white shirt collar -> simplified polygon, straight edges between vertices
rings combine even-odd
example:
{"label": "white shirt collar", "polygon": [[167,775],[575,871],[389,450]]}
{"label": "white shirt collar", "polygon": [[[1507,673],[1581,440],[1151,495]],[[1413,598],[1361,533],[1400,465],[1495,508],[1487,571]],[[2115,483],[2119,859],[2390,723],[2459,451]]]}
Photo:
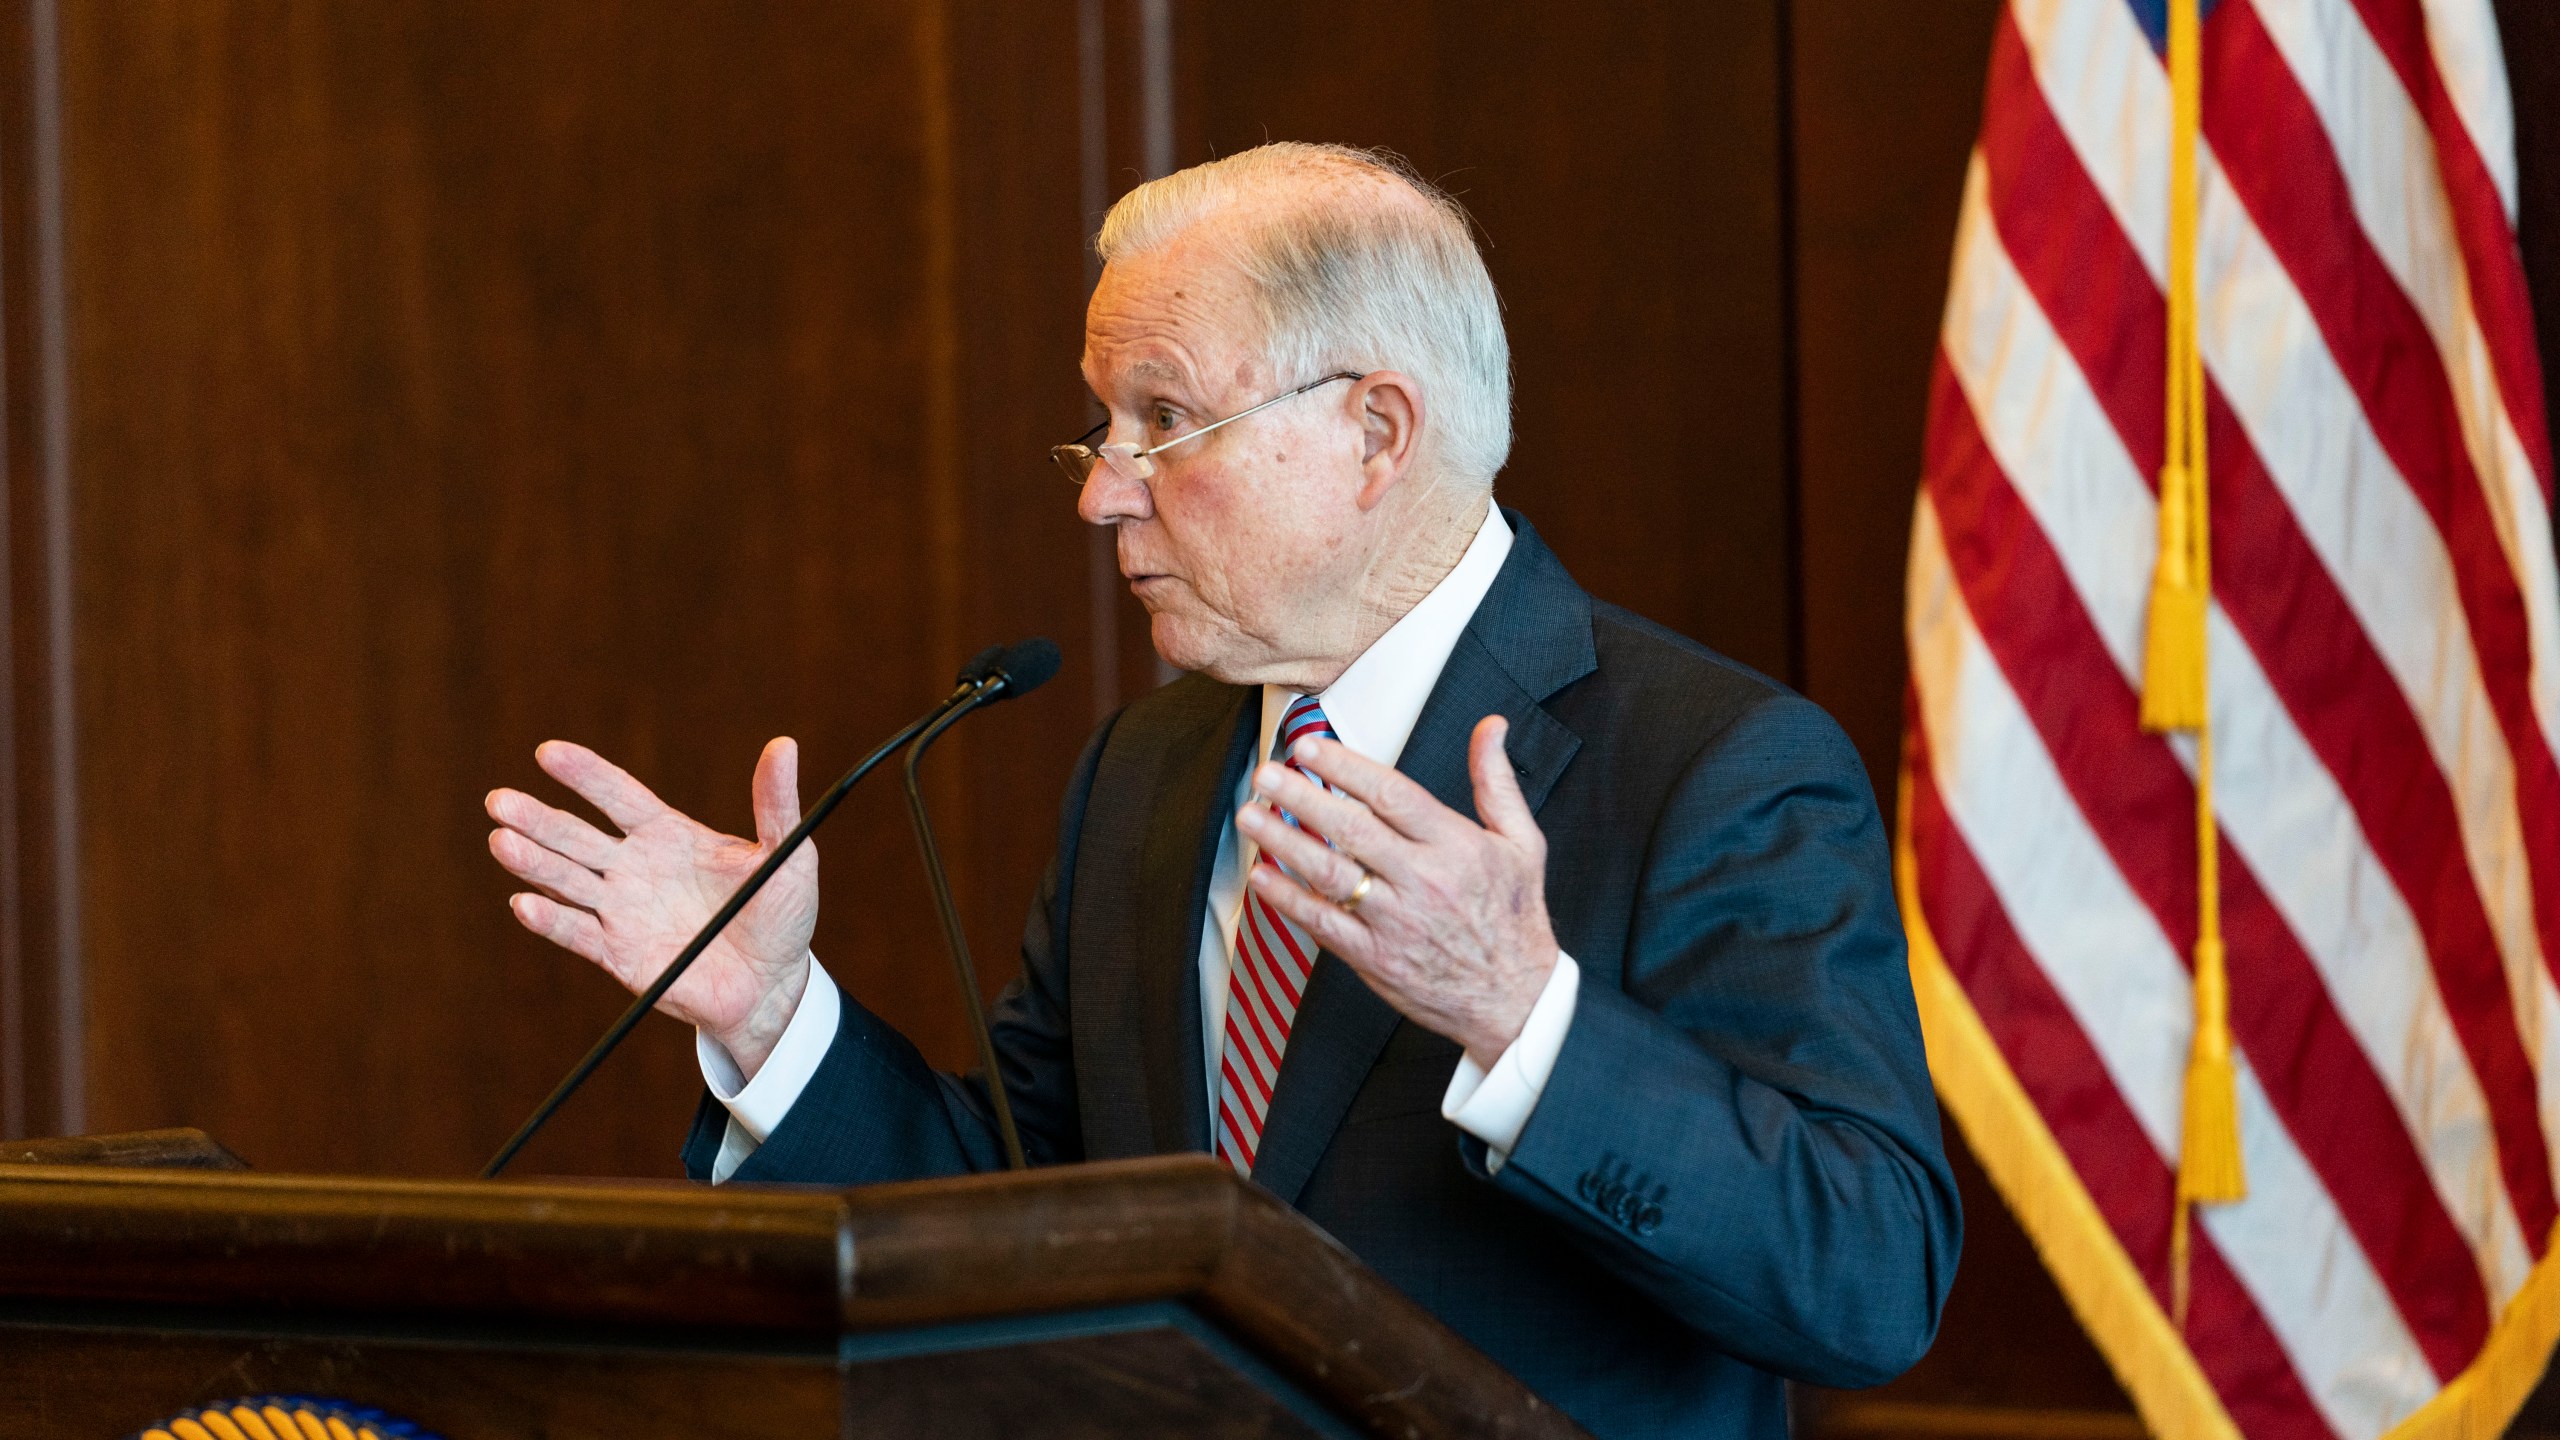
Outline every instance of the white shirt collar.
{"label": "white shirt collar", "polygon": [[[1390,767],[1396,763],[1457,642],[1498,575],[1515,539],[1498,507],[1488,501],[1486,518],[1456,566],[1415,606],[1384,633],[1319,697],[1337,738],[1355,753]],[[1268,684],[1264,687],[1259,755],[1267,757],[1283,715],[1300,693]]]}

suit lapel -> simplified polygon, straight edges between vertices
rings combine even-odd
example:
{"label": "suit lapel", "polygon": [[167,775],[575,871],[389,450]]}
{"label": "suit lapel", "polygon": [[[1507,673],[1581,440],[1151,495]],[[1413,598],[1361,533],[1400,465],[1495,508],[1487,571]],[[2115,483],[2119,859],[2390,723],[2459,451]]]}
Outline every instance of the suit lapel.
{"label": "suit lapel", "polygon": [[[1147,826],[1138,859],[1140,1000],[1152,1143],[1157,1154],[1210,1148],[1199,968],[1208,889],[1231,798],[1246,771],[1259,730],[1259,688],[1232,687],[1232,699],[1193,743],[1175,747],[1177,756],[1157,797],[1157,821]],[[1182,905],[1147,904],[1147,896],[1186,896]]]}
{"label": "suit lapel", "polygon": [[[1444,804],[1473,819],[1476,815],[1466,755],[1474,726],[1487,715],[1502,714],[1512,725],[1505,746],[1532,811],[1541,808],[1581,744],[1573,732],[1540,707],[1547,695],[1596,668],[1588,599],[1516,513],[1506,512],[1516,532],[1513,553],[1449,658],[1397,765]],[[1257,1151],[1253,1179],[1284,1201],[1295,1202],[1401,1017],[1330,951],[1320,953],[1294,1022]]]}

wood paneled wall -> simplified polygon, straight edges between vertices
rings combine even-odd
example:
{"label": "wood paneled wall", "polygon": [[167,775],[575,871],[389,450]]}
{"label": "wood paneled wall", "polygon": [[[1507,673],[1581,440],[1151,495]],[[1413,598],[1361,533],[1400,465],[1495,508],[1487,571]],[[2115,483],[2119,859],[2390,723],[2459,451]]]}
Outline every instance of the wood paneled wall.
{"label": "wood paneled wall", "polygon": [[[0,21],[0,593],[0,1134],[201,1124],[264,1168],[450,1174],[472,1169],[622,1001],[611,984],[513,926],[478,806],[492,785],[537,783],[530,749],[553,735],[592,742],[699,817],[743,828],[747,771],[766,736],[801,737],[809,791],[941,690],[957,660],[990,640],[1047,632],[1070,654],[1051,689],[958,730],[933,762],[934,797],[987,983],[997,986],[1051,843],[1055,793],[1093,719],[1163,678],[1104,541],[1081,528],[1042,451],[1090,422],[1075,365],[1093,222],[1137,180],[1275,137],[1394,147],[1474,211],[1508,307],[1518,380],[1518,448],[1501,484],[1591,588],[1794,683],[1839,715],[1888,795],[1901,708],[1901,569],[1948,250],[1996,0],[1617,0],[1603,7],[1441,0],[1363,7],[1200,0],[644,0],[562,7],[489,0],[4,0]],[[1969,1249],[1941,1348],[1888,1399],[2122,1412],[2123,1402],[1996,1202],[1968,1167]],[[821,957],[941,1062],[967,1055],[899,804],[887,785],[858,796],[825,836]],[[653,1020],[527,1158],[529,1170],[666,1174],[695,1084],[688,1035]],[[2560,39],[2541,0],[2501,0],[2519,100],[2529,259],[2540,294],[2560,294]]]}
{"label": "wood paneled wall", "polygon": [[[1165,0],[724,7],[677,0],[563,11],[474,0],[360,6],[19,0],[0,195],[11,413],[12,769],[0,1088],[19,1131],[200,1123],[269,1168],[434,1172],[468,1169],[616,1006],[611,986],[513,927],[477,803],[491,785],[537,783],[530,748],[551,735],[591,742],[703,819],[743,827],[745,773],[765,736],[799,735],[815,785],[938,690],[956,660],[989,639],[1050,632],[1076,660],[1048,693],[970,723],[935,758],[936,799],[968,921],[995,984],[1051,842],[1054,793],[1092,719],[1161,679],[1138,614],[1041,455],[1089,410],[1074,368],[1092,221],[1130,183],[1277,134],[1392,145],[1460,192],[1481,218],[1517,332],[1522,442],[1504,485],[1596,589],[1784,676],[1797,675],[1781,6],[1632,6],[1602,27],[1531,6],[1397,6],[1368,46],[1340,47],[1333,11]],[[859,797],[827,837],[820,955],[940,1059],[965,1055],[899,809],[886,792]],[[664,1172],[693,1077],[685,1035],[652,1023],[528,1157],[536,1169]]]}
{"label": "wood paneled wall", "polygon": [[[17,792],[13,1123],[32,1130],[201,1123],[268,1168],[454,1173],[474,1166],[622,1002],[610,983],[513,927],[478,805],[493,784],[538,782],[530,747],[551,735],[592,742],[700,817],[743,828],[745,775],[766,736],[800,736],[815,785],[944,689],[958,660],[990,638],[1085,623],[1089,544],[1041,448],[1075,426],[1083,216],[1076,131],[1031,121],[1077,110],[1076,16],[923,5],[105,4],[20,5],[21,104],[59,187],[8,176],[12,544]],[[1084,670],[974,723],[935,757],[936,798],[982,944],[1001,957],[1047,847],[1046,812],[1096,707]],[[899,807],[887,786],[862,796],[827,838],[821,952],[845,979],[953,1058],[950,992]],[[666,1172],[695,1083],[686,1035],[654,1022],[527,1158],[532,1169]],[[35,963],[68,923],[42,908],[53,802],[76,818],[71,964]],[[50,1037],[47,984],[75,985],[85,1058]],[[72,714],[70,784],[48,791],[55,744],[39,694]],[[68,611],[68,667],[45,648]],[[57,417],[40,382],[69,375]]]}

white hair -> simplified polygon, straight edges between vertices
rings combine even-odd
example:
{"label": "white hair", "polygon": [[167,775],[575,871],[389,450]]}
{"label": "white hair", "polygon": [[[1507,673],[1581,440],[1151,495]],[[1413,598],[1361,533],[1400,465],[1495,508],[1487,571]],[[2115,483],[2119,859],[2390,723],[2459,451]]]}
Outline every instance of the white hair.
{"label": "white hair", "polygon": [[1463,208],[1389,152],[1326,144],[1279,141],[1166,175],[1131,190],[1109,210],[1095,242],[1104,263],[1160,248],[1205,220],[1242,213],[1252,222],[1235,227],[1232,255],[1256,291],[1266,354],[1280,385],[1299,385],[1332,370],[1398,369],[1415,378],[1425,397],[1422,459],[1442,476],[1488,488],[1511,447],[1511,370],[1499,301]]}

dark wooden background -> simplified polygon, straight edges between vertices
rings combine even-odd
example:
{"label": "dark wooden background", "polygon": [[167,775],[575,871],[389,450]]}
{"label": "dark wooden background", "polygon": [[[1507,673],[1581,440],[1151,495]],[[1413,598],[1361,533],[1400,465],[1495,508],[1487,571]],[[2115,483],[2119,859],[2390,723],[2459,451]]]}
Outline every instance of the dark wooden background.
{"label": "dark wooden background", "polygon": [[[513,0],[8,0],[0,10],[0,588],[0,1135],[200,1124],[264,1169],[451,1175],[472,1170],[623,1001],[604,979],[513,926],[478,804],[489,787],[538,781],[529,751],[553,735],[594,743],[699,817],[743,829],[747,770],[768,735],[800,736],[813,788],[941,691],[957,661],[991,639],[1053,634],[1070,662],[1048,691],[970,722],[935,755],[934,796],[968,924],[995,986],[1050,845],[1054,794],[1094,718],[1161,680],[1134,608],[1042,450],[1089,423],[1075,367],[1091,225],[1111,198],[1146,175],[1277,137],[1390,145],[1457,192],[1480,220],[1516,347],[1519,446],[1501,484],[1590,588],[1792,681],[1843,720],[1888,794],[1903,680],[1898,602],[1927,375],[1995,0],[1410,0],[1368,5],[1228,0],[652,0],[530,7]],[[1807,1399],[1834,1434],[1907,1428],[1900,1402],[2058,1412],[2082,1434],[2131,1433],[2121,1397],[1970,1166],[1968,1254],[1938,1352],[1868,1408]],[[825,836],[820,954],[851,987],[949,1064],[967,1052],[895,794],[861,793]],[[531,1171],[668,1175],[697,1082],[686,1033],[653,1020],[526,1157]],[[2539,294],[2560,297],[2560,6],[2503,0],[2524,145],[2526,243]],[[2560,356],[2560,300],[2544,303],[2545,351]]]}

